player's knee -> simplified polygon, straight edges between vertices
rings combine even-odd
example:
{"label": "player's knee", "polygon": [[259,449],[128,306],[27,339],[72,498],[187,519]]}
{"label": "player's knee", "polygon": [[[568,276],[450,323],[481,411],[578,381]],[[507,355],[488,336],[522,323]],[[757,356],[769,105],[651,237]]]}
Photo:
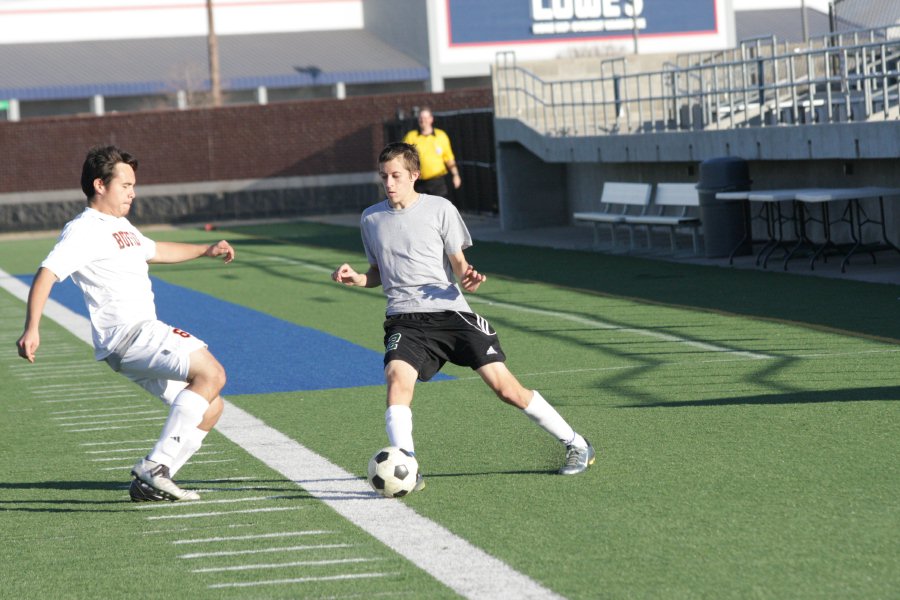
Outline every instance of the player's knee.
{"label": "player's knee", "polygon": [[224,388],[227,381],[227,377],[226,372],[224,368],[220,363],[216,362],[215,364],[213,378],[214,378],[214,382],[219,392]]}
{"label": "player's knee", "polygon": [[204,368],[203,372],[199,374],[200,378],[205,385],[211,392],[211,396],[216,397],[224,387],[227,381],[226,373],[224,368],[219,362],[214,360]]}

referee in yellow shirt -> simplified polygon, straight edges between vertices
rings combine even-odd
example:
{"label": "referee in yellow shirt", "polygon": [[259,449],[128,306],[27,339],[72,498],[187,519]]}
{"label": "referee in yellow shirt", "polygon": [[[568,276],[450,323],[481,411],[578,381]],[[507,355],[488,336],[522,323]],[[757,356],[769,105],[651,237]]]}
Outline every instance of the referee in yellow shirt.
{"label": "referee in yellow shirt", "polygon": [[443,130],[433,127],[434,118],[430,107],[421,107],[418,116],[418,129],[409,131],[404,137],[403,141],[416,147],[420,160],[420,176],[415,183],[415,191],[423,193],[447,198],[449,192],[446,179],[448,172],[452,175],[453,189],[458,189],[461,185],[461,179],[448,136]]}

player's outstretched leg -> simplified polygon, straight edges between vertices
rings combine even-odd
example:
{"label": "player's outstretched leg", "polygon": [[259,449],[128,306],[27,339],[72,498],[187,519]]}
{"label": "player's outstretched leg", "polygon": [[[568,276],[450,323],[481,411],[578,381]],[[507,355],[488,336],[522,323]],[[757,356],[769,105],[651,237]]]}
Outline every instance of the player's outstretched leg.
{"label": "player's outstretched leg", "polygon": [[564,464],[559,473],[563,475],[571,475],[583,472],[595,462],[596,455],[594,449],[586,439],[575,431],[553,406],[549,404],[537,390],[530,390],[524,387],[502,362],[494,362],[481,367],[476,371],[501,400],[521,410],[536,424],[566,446],[566,456]]}

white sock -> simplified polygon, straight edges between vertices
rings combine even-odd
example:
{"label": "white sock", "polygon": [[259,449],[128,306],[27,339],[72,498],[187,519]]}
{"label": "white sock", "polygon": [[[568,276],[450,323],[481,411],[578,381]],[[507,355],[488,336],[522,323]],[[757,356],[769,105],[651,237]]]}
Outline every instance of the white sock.
{"label": "white sock", "polygon": [[548,403],[538,391],[534,389],[533,396],[528,406],[523,411],[532,421],[566,445],[586,445],[585,439],[578,435],[559,413]]}
{"label": "white sock", "polygon": [[161,433],[160,438],[147,458],[154,462],[163,464],[171,468],[180,452],[184,443],[201,422],[204,414],[209,407],[209,402],[197,393],[184,389],[176,397],[170,409],[169,415]]}
{"label": "white sock", "polygon": [[413,427],[411,407],[402,405],[392,405],[387,408],[385,415],[386,429],[390,445],[402,448],[412,453],[415,452],[412,434]]}
{"label": "white sock", "polygon": [[175,475],[200,448],[204,439],[209,432],[195,427],[182,441],[182,447],[170,468],[170,475],[173,479]]}

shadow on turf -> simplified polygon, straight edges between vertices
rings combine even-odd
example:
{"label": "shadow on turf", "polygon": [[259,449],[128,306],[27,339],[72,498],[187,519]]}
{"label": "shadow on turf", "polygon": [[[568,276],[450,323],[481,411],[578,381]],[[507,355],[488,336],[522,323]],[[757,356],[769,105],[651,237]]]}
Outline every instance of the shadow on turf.
{"label": "shadow on turf", "polygon": [[655,402],[624,405],[619,408],[660,408],[705,407],[747,405],[809,404],[814,403],[880,401],[896,401],[900,395],[900,386],[885,386],[823,391],[802,391],[777,394],[771,394],[689,401]]}

